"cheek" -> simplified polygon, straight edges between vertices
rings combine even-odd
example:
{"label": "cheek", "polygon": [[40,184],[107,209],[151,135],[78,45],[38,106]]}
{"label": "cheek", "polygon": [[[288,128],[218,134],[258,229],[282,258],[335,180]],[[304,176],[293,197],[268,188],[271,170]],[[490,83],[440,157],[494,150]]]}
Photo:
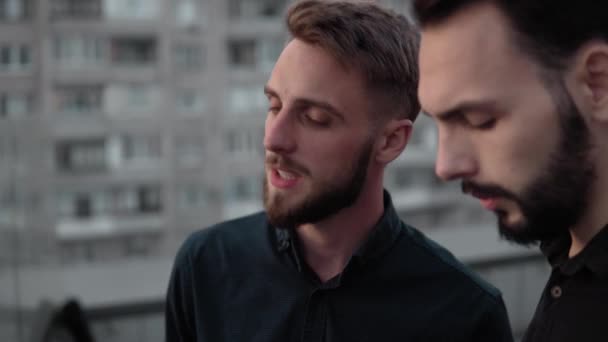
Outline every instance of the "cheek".
{"label": "cheek", "polygon": [[543,172],[557,146],[558,134],[551,129],[540,129],[533,123],[528,123],[528,125],[521,125],[519,129],[502,132],[496,135],[493,140],[484,146],[485,152],[487,159],[486,167],[494,173],[492,180],[507,187],[514,191],[521,191]]}
{"label": "cheek", "polygon": [[343,170],[352,167],[352,163],[359,155],[364,145],[369,140],[369,125],[360,124],[355,127],[345,126],[336,127],[333,129],[317,131],[308,131],[300,137],[300,152],[311,170],[323,170],[328,174],[324,175],[318,174],[319,177],[330,177]]}
{"label": "cheek", "polygon": [[317,170],[316,174],[318,177],[327,178],[332,178],[346,169],[351,167],[354,159],[357,155],[356,144],[348,141],[335,141],[335,139],[331,142],[324,142],[320,140],[316,142],[313,147],[312,144],[310,150],[308,153],[310,166],[312,170]]}

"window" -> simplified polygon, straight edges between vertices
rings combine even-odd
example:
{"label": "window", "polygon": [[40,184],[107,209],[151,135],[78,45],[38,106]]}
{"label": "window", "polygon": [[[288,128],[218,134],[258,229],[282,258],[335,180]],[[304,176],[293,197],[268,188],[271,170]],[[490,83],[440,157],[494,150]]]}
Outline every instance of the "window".
{"label": "window", "polygon": [[226,199],[228,202],[241,201],[257,200],[260,198],[261,182],[257,177],[251,176],[249,177],[236,177],[227,183],[225,193]]}
{"label": "window", "polygon": [[9,45],[8,44],[0,46],[0,71],[26,71],[30,68],[31,60],[30,49],[28,45],[22,44],[13,44]]}
{"label": "window", "polygon": [[256,64],[256,44],[255,40],[251,39],[245,39],[241,40],[235,40],[228,42],[228,46],[229,62],[231,66],[243,68],[255,68]]}
{"label": "window", "polygon": [[177,192],[177,201],[176,201],[178,208],[183,209],[190,209],[203,208],[207,206],[209,202],[213,200],[213,196],[211,192],[203,185],[194,183],[194,184],[183,185],[178,187]]}
{"label": "window", "polygon": [[110,198],[112,198],[112,202],[114,205],[114,211],[116,215],[126,214],[134,212],[137,207],[137,199],[135,195],[135,192],[125,188],[116,188],[111,190],[110,191]]}
{"label": "window", "polygon": [[81,219],[86,218],[90,218],[93,213],[92,202],[90,196],[87,194],[80,194],[75,197],[75,209],[74,216]]}
{"label": "window", "polygon": [[197,89],[182,89],[177,91],[176,96],[176,105],[178,112],[183,113],[200,113],[204,108],[204,100],[203,95],[199,93]]}
{"label": "window", "polygon": [[202,15],[197,8],[197,3],[193,0],[177,0],[175,9],[176,19],[177,24],[181,26],[189,26],[206,21]]}
{"label": "window", "polygon": [[108,195],[111,200],[112,206],[112,212],[116,215],[123,215],[132,213],[136,211],[137,206],[137,202],[136,193],[130,189],[123,187],[114,187],[109,190],[109,195]]}
{"label": "window", "polygon": [[107,86],[104,96],[105,111],[109,114],[114,115],[118,115],[145,114],[150,115],[154,113],[157,108],[163,104],[163,95],[159,86],[149,83],[134,83],[120,84],[121,83]]}
{"label": "window", "polygon": [[89,191],[67,192],[62,191],[58,193],[56,197],[57,211],[57,215],[61,218],[89,219],[102,214],[106,211],[105,205],[107,202],[103,191]]}
{"label": "window", "polygon": [[260,41],[259,48],[260,64],[260,68],[265,71],[270,71],[274,66],[278,58],[284,47],[284,39],[280,38],[268,38]]}
{"label": "window", "polygon": [[51,18],[58,19],[65,18],[84,19],[101,18],[101,0],[51,0]]}
{"label": "window", "polygon": [[97,37],[77,35],[56,37],[53,42],[53,54],[56,61],[59,66],[65,68],[73,68],[97,66],[102,65],[104,58],[104,50],[105,46],[104,42],[101,38]]}
{"label": "window", "polygon": [[153,213],[160,212],[162,209],[161,191],[160,186],[151,185],[149,186],[141,186],[136,189],[136,191],[138,202],[138,211],[141,213]]}
{"label": "window", "polygon": [[152,38],[117,38],[112,41],[111,48],[111,59],[113,63],[120,65],[134,65],[149,64],[154,62],[156,58],[156,41]]}
{"label": "window", "polygon": [[174,65],[176,69],[183,70],[197,70],[202,68],[203,62],[203,56],[202,47],[195,45],[191,45],[181,44],[175,46],[173,51],[174,55]]}
{"label": "window", "polygon": [[245,0],[229,0],[228,7],[230,18],[279,18],[286,4],[286,0],[261,0],[257,1]]}
{"label": "window", "polygon": [[251,86],[236,86],[230,89],[227,100],[228,100],[227,107],[231,113],[249,113],[253,112],[260,115],[265,110],[268,101],[263,92],[263,89],[258,85],[253,85]]}
{"label": "window", "polygon": [[162,154],[161,138],[160,134],[155,134],[153,135],[124,135],[122,138],[122,153],[123,159],[127,161],[148,160],[160,159]]}
{"label": "window", "polygon": [[226,146],[229,153],[233,153],[256,154],[261,152],[262,144],[262,137],[258,137],[252,130],[244,129],[235,129],[227,132],[226,137]]}
{"label": "window", "polygon": [[102,139],[95,139],[93,140],[69,141],[59,142],[56,147],[56,158],[58,169],[64,171],[97,171],[105,169],[106,163],[106,156],[105,141]]}
{"label": "window", "polygon": [[0,118],[15,118],[24,117],[32,112],[32,97],[30,93],[0,93]]}
{"label": "window", "polygon": [[104,12],[107,18],[114,19],[154,19],[159,17],[160,11],[160,0],[106,0],[104,3]]}
{"label": "window", "polygon": [[28,0],[0,0],[0,20],[13,21],[21,20],[27,18],[29,10],[29,4],[30,4]]}
{"label": "window", "polygon": [[147,213],[159,213],[162,209],[162,195],[161,186],[156,184],[148,184],[150,185],[128,186],[118,186],[111,188],[106,192],[111,204],[110,210],[114,216],[129,215]]}
{"label": "window", "polygon": [[162,209],[161,186],[155,184],[130,186],[114,186],[107,188],[96,189],[80,191],[61,191],[56,194],[56,205],[57,215],[61,218],[91,219],[102,215],[106,215],[114,217],[135,215],[153,213],[159,213]]}
{"label": "window", "polygon": [[88,114],[102,111],[103,95],[103,87],[99,85],[71,85],[69,86],[61,86],[56,88],[56,107],[58,112],[72,114],[72,113],[81,114]]}
{"label": "window", "polygon": [[231,66],[243,69],[259,69],[265,71],[271,70],[279,56],[284,46],[284,39],[280,37],[276,37],[274,38],[266,38],[258,40],[250,39],[241,39],[229,41],[228,45],[229,61]]}

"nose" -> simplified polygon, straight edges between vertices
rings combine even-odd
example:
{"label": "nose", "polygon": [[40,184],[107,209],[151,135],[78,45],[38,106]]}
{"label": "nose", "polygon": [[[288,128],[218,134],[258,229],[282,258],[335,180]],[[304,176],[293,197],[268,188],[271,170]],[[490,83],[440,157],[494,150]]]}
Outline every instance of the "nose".
{"label": "nose", "polygon": [[269,113],[266,119],[264,137],[264,147],[266,150],[281,154],[288,154],[292,152],[296,149],[296,139],[293,120],[290,120],[288,113],[282,110],[277,113]]}
{"label": "nose", "polygon": [[437,155],[435,169],[436,175],[441,179],[445,181],[472,178],[478,171],[478,164],[475,156],[475,152],[472,145],[463,139],[457,139],[453,136],[442,135],[440,133],[439,138]]}

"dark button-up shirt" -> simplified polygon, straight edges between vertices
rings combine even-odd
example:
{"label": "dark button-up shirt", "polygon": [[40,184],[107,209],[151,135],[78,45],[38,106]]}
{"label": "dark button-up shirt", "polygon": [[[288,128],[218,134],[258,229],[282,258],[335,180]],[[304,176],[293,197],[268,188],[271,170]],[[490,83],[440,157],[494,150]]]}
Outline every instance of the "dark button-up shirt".
{"label": "dark button-up shirt", "polygon": [[608,341],[608,225],[593,238],[581,252],[572,258],[568,257],[571,240],[569,234],[549,243],[542,245],[541,249],[547,257],[553,268],[548,282],[544,290],[532,321],[524,338],[525,342],[549,341],[553,342],[570,341],[584,342],[591,341]]}
{"label": "dark button-up shirt", "polygon": [[188,238],[177,255],[167,295],[166,318],[166,341],[214,342],[229,341],[275,342],[296,341],[332,342],[377,341],[512,341],[506,311],[499,292],[473,274],[444,249],[400,221],[391,203],[390,196],[385,193],[385,212],[362,247],[354,254],[341,274],[323,284],[309,268],[300,253],[296,236],[292,231],[270,226],[264,213],[233,220],[195,233]]}

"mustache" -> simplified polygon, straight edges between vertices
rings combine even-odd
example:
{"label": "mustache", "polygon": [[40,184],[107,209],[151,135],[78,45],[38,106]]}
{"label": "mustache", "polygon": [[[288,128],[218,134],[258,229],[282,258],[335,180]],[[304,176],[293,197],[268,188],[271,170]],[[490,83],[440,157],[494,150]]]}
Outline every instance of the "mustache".
{"label": "mustache", "polygon": [[287,157],[272,153],[270,153],[265,156],[265,161],[266,165],[277,168],[287,169],[287,170],[296,172],[300,174],[307,175],[309,171],[305,167],[291,159]]}
{"label": "mustache", "polygon": [[497,185],[491,184],[482,184],[467,180],[464,180],[461,185],[461,189],[463,193],[472,195],[479,198],[485,198],[500,197],[508,199],[517,200],[517,196],[511,192]]}

